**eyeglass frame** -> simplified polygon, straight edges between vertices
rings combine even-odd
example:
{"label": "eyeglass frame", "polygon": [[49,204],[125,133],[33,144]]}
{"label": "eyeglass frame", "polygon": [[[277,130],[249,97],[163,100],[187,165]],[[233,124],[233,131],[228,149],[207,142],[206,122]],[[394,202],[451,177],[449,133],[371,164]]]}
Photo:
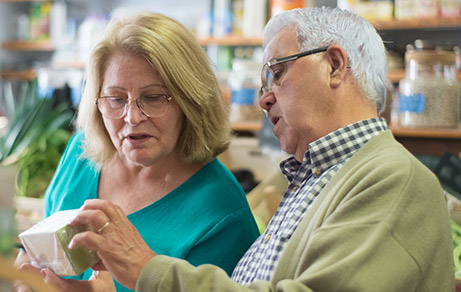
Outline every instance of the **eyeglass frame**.
{"label": "eyeglass frame", "polygon": [[[126,115],[128,106],[130,100],[135,102],[139,110],[146,116],[150,118],[158,118],[164,116],[166,113],[166,109],[165,111],[162,115],[158,116],[152,116],[146,113],[142,107],[139,102],[140,98],[133,99],[129,99],[120,97],[112,96],[100,96],[96,98],[95,103],[98,109],[101,114],[102,115],[109,119],[118,119],[123,117]],[[114,98],[124,100],[125,102],[124,110],[121,116],[117,118],[113,118],[105,116],[100,109],[98,105],[98,101],[101,99],[106,99],[108,98]],[[170,102],[172,98],[173,97],[163,93],[161,94],[150,94],[150,96],[160,96],[164,98],[167,102],[167,109],[168,107]]]}
{"label": "eyeglass frame", "polygon": [[[287,62],[296,60],[299,58],[310,55],[318,53],[327,51],[329,47],[330,46],[326,46],[324,47],[318,48],[299,53],[280,58],[276,58],[269,61],[264,64],[261,71],[261,80],[262,78],[262,74],[264,71],[266,66],[267,68],[268,66],[268,70],[272,70],[271,68],[272,66],[281,64]],[[267,75],[266,77],[266,85],[269,89],[265,90],[265,86],[263,84],[261,87],[258,94],[260,98],[266,93],[272,90],[272,83],[271,81],[270,86],[267,86]]]}

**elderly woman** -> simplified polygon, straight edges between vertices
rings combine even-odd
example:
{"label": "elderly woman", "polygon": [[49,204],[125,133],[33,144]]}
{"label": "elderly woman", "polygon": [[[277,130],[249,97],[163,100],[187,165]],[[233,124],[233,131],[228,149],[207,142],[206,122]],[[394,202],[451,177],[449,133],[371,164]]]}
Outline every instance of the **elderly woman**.
{"label": "elderly woman", "polygon": [[[259,233],[242,189],[232,175],[215,157],[228,147],[230,131],[226,105],[204,51],[190,32],[179,23],[163,15],[146,13],[113,20],[109,25],[104,37],[94,49],[89,63],[86,84],[78,115],[78,125],[81,130],[71,139],[45,196],[47,216],[57,211],[81,207],[89,199],[101,199],[112,202],[135,227],[129,230],[117,228],[117,223],[102,215],[100,228],[105,225],[100,236],[110,231],[117,244],[134,252],[145,252],[133,245],[132,236],[156,253],[184,259],[196,266],[208,263],[220,266],[229,274]],[[92,271],[88,270],[76,279],[87,280],[92,276]],[[17,259],[17,266],[29,260],[23,252]],[[127,291],[126,287],[116,282],[117,291]],[[93,279],[100,280],[107,277],[107,275],[93,275]],[[77,286],[83,284],[75,281],[66,281]],[[133,267],[125,265],[126,273]],[[90,285],[97,285],[97,281],[91,281]],[[130,252],[121,256],[130,257]],[[115,245],[114,252],[120,251]]]}

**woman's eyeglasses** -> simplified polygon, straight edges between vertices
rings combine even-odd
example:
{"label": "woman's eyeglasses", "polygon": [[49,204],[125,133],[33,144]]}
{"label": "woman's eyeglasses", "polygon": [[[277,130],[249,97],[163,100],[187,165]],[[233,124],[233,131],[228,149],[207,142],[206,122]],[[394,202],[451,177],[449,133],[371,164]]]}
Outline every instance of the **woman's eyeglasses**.
{"label": "woman's eyeglasses", "polygon": [[148,95],[144,95],[134,100],[112,96],[102,96],[97,98],[95,102],[101,114],[107,118],[112,119],[117,119],[122,117],[126,114],[128,105],[130,101],[135,102],[137,106],[143,114],[149,117],[153,118],[157,118],[165,115],[168,109],[170,100],[173,98],[164,94],[150,94]]}

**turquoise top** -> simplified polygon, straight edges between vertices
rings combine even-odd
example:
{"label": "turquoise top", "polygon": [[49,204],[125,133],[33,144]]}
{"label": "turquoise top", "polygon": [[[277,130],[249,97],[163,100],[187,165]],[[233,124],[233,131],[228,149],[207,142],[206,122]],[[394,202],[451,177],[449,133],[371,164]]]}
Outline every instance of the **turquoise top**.
{"label": "turquoise top", "polygon": [[[222,268],[230,275],[239,260],[254,241],[260,235],[243,191],[232,174],[218,159],[214,159],[176,189],[154,203],[128,215],[129,220],[135,226],[151,249],[157,253],[185,259],[195,266],[208,263],[216,265]],[[45,195],[45,215],[48,216],[56,211],[79,208],[88,199],[98,198],[98,191],[99,171],[93,162],[80,158],[83,133],[79,132],[72,137],[63,155]],[[81,275],[71,278],[88,279],[91,275],[93,270],[89,269]],[[117,291],[131,291],[116,282]]]}

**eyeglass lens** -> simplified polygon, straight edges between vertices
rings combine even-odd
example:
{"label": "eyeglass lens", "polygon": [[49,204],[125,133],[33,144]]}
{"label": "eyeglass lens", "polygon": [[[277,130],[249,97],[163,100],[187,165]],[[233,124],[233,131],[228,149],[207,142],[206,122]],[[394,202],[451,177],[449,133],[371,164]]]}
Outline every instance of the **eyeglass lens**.
{"label": "eyeglass lens", "polygon": [[[159,117],[163,116],[166,112],[168,108],[170,97],[163,95],[148,95],[140,97],[136,100],[136,105],[146,116],[151,117]],[[123,117],[126,113],[129,101],[128,99],[116,97],[101,97],[97,99],[97,104],[98,108],[103,115],[108,118],[114,118],[114,119]]]}
{"label": "eyeglass lens", "polygon": [[[274,80],[274,72],[271,66],[279,65],[290,61],[294,61],[301,57],[303,57],[322,52],[327,51],[328,47],[329,46],[323,47],[311,50],[277,59],[267,62],[263,67],[261,73],[261,78],[262,86],[259,93],[260,97],[267,92],[271,90]],[[283,73],[277,73],[277,78],[278,80]]]}

